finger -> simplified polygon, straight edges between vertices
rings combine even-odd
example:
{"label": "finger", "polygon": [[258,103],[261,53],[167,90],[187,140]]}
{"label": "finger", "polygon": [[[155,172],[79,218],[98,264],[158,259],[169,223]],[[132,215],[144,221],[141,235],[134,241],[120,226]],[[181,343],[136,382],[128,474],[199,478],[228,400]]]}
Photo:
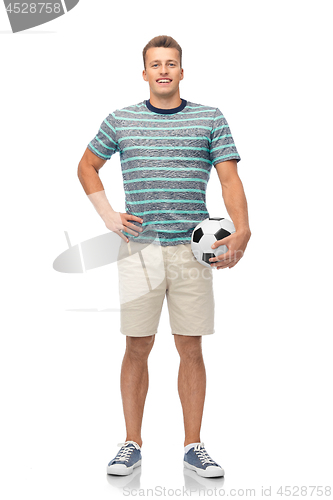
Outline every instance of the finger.
{"label": "finger", "polygon": [[[116,222],[115,225],[115,229],[113,229],[113,231],[120,235],[121,233],[122,235],[121,231],[123,231],[134,236],[138,236],[138,233],[135,232],[125,226],[121,223],[120,222]],[[124,238],[128,239],[127,235],[124,235]]]}
{"label": "finger", "polygon": [[228,268],[230,266],[228,265],[220,265],[222,266],[217,266],[217,270],[222,269]]}
{"label": "finger", "polygon": [[220,262],[224,263],[228,263],[228,265],[229,265],[234,262],[238,262],[244,255],[244,251],[240,249],[241,250],[230,250],[227,252],[216,257],[209,259],[211,263],[213,262],[220,263]]}
{"label": "finger", "polygon": [[[132,235],[137,236],[138,236],[139,232],[140,231],[141,233],[142,229],[137,226],[133,224],[129,223],[129,225],[128,225],[126,220],[122,223],[120,222],[116,223],[116,226],[118,230],[122,230]],[[136,232],[131,229],[130,229],[130,225],[132,226],[134,227],[134,229],[138,232]]]}
{"label": "finger", "polygon": [[129,234],[136,236],[138,236],[139,233],[131,230],[127,225],[127,227],[125,226],[122,227],[123,231],[124,231]]}
{"label": "finger", "polygon": [[134,229],[135,231],[139,231],[142,232],[143,230],[143,228],[142,227],[138,227],[138,226],[132,223],[128,222],[127,224],[126,222],[126,227]]}
{"label": "finger", "polygon": [[126,243],[129,241],[128,238],[119,231],[117,230],[113,231],[120,236]]}
{"label": "finger", "polygon": [[135,220],[141,223],[143,223],[143,219],[142,218],[131,214],[125,213],[127,219]]}
{"label": "finger", "polygon": [[220,240],[216,241],[212,246],[213,251],[220,246],[222,246],[222,245],[227,247],[227,251],[211,259],[208,260],[212,261],[216,261],[227,260],[231,258],[232,258],[231,251],[228,246],[228,237],[227,237],[222,240]]}
{"label": "finger", "polygon": [[235,261],[235,259],[229,259],[225,261],[223,261],[219,260],[213,263],[213,267],[219,268],[220,267],[227,267],[234,263]]}
{"label": "finger", "polygon": [[219,266],[218,265],[217,270],[223,269],[225,269],[229,268],[229,265],[225,265],[221,266]]}
{"label": "finger", "polygon": [[223,254],[221,254],[215,257],[210,258],[209,261],[212,262],[219,262],[223,261],[232,260],[233,256],[233,254],[231,250],[229,250]]}
{"label": "finger", "polygon": [[134,220],[140,223],[144,222],[143,221],[141,218],[130,214],[125,213],[124,215],[125,217],[124,225],[125,225],[130,228],[133,228],[134,230],[142,232],[142,227],[139,227],[135,224],[128,221],[130,220]]}
{"label": "finger", "polygon": [[231,262],[233,263],[229,263],[220,265],[217,266],[218,270],[220,268],[229,268],[233,267],[237,264],[238,260],[235,261]]}
{"label": "finger", "polygon": [[233,260],[234,256],[233,252],[230,250],[229,250],[223,254],[218,255],[217,257],[217,261],[220,262],[225,262]]}
{"label": "finger", "polygon": [[222,245],[226,245],[228,248],[228,246],[230,243],[230,236],[229,236],[219,240],[215,241],[212,245],[212,247],[213,249],[218,247]]}
{"label": "finger", "polygon": [[[140,233],[138,232],[142,232],[142,228],[137,227],[139,226],[133,225],[129,226],[129,225],[124,226],[128,229],[125,229],[127,233],[128,231],[130,234],[134,234],[136,236]],[[134,232],[132,229],[129,228],[132,227],[134,228]]]}

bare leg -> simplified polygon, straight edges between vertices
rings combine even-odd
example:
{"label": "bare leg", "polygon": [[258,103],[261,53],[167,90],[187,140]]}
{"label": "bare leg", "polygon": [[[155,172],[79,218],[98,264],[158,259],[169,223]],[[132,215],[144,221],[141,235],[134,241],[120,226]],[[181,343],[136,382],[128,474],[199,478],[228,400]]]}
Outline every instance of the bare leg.
{"label": "bare leg", "polygon": [[141,430],[144,406],[148,388],[148,367],[147,360],[154,343],[155,335],[143,337],[126,337],[126,348],[122,364],[121,373],[121,390],[126,429],[126,440],[133,440],[142,447]]}
{"label": "bare leg", "polygon": [[194,442],[201,442],[200,433],[204,404],[206,388],[206,373],[202,353],[202,336],[192,336],[174,335],[176,347],[180,356],[180,362],[178,378],[178,391],[182,406],[184,419],[185,438],[184,445]]}

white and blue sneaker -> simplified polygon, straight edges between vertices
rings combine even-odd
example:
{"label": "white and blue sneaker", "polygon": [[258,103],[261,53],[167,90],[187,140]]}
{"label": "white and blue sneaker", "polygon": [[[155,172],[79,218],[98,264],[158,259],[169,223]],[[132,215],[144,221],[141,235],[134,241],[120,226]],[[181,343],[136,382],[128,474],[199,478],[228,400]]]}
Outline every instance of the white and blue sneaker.
{"label": "white and blue sneaker", "polygon": [[141,466],[141,462],[142,458],[140,445],[133,441],[125,441],[124,443],[120,443],[117,445],[121,447],[114,459],[109,462],[107,468],[107,474],[124,475],[128,475],[132,473],[135,468]]}
{"label": "white and blue sneaker", "polygon": [[224,472],[223,468],[212,459],[208,454],[204,446],[204,442],[196,444],[187,451],[184,456],[184,466],[189,469],[195,471],[199,476],[206,477],[219,477],[224,476]]}

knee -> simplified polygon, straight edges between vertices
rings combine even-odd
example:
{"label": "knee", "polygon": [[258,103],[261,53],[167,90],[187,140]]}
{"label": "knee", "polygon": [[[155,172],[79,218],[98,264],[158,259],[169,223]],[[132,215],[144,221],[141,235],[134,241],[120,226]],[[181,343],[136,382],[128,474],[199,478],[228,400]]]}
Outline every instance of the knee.
{"label": "knee", "polygon": [[176,347],[178,351],[181,361],[189,362],[194,363],[200,363],[203,361],[201,336],[194,337],[182,336],[175,336]]}
{"label": "knee", "polygon": [[143,337],[134,337],[126,336],[126,350],[128,354],[132,357],[138,358],[140,359],[147,358],[153,346],[155,338],[155,335]]}

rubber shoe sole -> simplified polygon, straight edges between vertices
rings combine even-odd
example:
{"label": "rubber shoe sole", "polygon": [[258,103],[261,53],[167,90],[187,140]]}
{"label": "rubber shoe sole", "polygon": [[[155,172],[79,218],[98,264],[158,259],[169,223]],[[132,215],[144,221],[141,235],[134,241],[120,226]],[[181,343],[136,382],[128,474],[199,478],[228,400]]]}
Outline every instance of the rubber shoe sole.
{"label": "rubber shoe sole", "polygon": [[222,468],[214,466],[209,466],[205,469],[201,469],[194,466],[190,464],[184,460],[184,466],[189,469],[195,471],[199,476],[204,477],[224,477],[224,471]]}
{"label": "rubber shoe sole", "polygon": [[124,464],[114,464],[110,466],[107,466],[107,474],[122,475],[128,475],[132,473],[134,469],[135,468],[141,466],[141,463],[142,459],[140,459],[140,460],[130,467],[128,467]]}

